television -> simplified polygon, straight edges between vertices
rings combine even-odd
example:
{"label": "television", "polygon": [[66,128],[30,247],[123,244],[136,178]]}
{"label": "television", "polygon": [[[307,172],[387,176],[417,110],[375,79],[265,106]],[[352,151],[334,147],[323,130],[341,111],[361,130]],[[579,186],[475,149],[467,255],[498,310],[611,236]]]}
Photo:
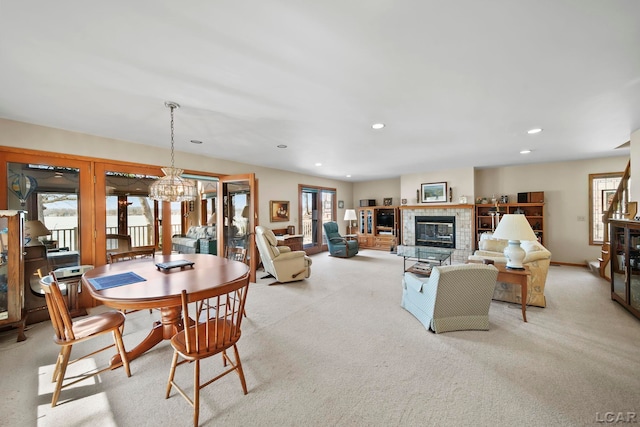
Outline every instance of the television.
{"label": "television", "polygon": [[388,227],[393,228],[394,226],[394,212],[392,211],[384,211],[380,210],[382,211],[378,211],[376,216],[377,226]]}

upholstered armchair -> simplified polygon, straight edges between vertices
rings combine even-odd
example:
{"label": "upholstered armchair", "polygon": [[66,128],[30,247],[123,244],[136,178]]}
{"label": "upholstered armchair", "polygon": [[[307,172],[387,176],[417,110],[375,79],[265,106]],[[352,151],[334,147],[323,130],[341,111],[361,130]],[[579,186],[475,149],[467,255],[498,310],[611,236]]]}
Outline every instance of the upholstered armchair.
{"label": "upholstered armchair", "polygon": [[277,241],[273,231],[262,226],[256,226],[256,242],[265,271],[274,277],[279,282],[285,282],[298,281],[310,277],[310,268],[312,261],[304,251],[293,251],[287,246],[277,246]]}
{"label": "upholstered armchair", "polygon": [[434,266],[429,277],[420,276],[406,271],[403,278],[402,307],[415,316],[425,327],[437,333],[460,330],[489,330],[489,310],[496,282],[498,271],[494,266],[481,264],[460,264],[458,265]]}
{"label": "upholstered armchair", "polygon": [[[531,274],[528,278],[528,292],[526,304],[541,307],[546,307],[546,302],[544,291],[546,280],[551,258],[551,252],[547,250],[544,246],[537,241],[522,241],[521,245],[526,254],[522,264],[529,268]],[[504,248],[509,244],[507,240],[496,239],[492,238],[490,233],[484,233],[479,242],[479,248],[474,254],[469,257],[469,261],[481,261],[485,259],[493,260],[496,263],[505,263],[506,265],[507,260],[503,253]],[[506,283],[499,282],[496,286],[493,298],[497,300],[521,304],[522,299],[520,286]]]}
{"label": "upholstered armchair", "polygon": [[357,240],[348,240],[339,234],[337,222],[327,222],[323,224],[330,255],[338,257],[350,257],[354,256],[358,253],[359,247]]}

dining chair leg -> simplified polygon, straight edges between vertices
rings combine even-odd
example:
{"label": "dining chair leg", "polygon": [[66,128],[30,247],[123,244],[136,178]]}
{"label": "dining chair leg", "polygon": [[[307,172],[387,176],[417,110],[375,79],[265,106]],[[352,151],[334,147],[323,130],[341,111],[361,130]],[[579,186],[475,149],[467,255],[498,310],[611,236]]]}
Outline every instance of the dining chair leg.
{"label": "dining chair leg", "polygon": [[62,387],[67,367],[70,357],[72,346],[63,346],[60,355],[63,357],[60,361],[55,389],[53,394],[52,399],[51,407],[55,407],[57,403]]}
{"label": "dining chair leg", "polygon": [[194,373],[194,395],[193,399],[194,413],[194,427],[198,427],[199,415],[199,402],[200,380],[200,360],[195,360]]}
{"label": "dining chair leg", "polygon": [[116,343],[123,365],[128,378],[131,376],[130,367],[128,357],[124,345],[121,332],[119,329],[114,329],[113,332],[114,339]]}
{"label": "dining chair leg", "polygon": [[175,371],[177,364],[178,356],[178,352],[174,351],[173,357],[170,370],[170,373],[167,385],[166,394],[165,398],[167,399],[169,398],[172,386],[172,383],[174,379]]}
{"label": "dining chair leg", "polygon": [[233,349],[234,348],[235,357],[236,361],[236,372],[238,373],[241,383],[242,388],[245,395],[248,393],[245,379],[243,371],[242,365],[237,347],[234,343]]}

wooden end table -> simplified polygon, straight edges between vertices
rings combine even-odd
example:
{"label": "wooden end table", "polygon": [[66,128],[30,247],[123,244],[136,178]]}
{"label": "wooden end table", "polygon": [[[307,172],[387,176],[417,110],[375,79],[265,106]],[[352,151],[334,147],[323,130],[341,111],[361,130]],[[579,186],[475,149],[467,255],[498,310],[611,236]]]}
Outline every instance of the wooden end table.
{"label": "wooden end table", "polygon": [[513,284],[521,286],[521,305],[522,315],[524,322],[527,322],[526,315],[526,305],[528,293],[528,277],[531,273],[527,265],[523,270],[511,269],[506,267],[506,264],[494,264],[498,271],[497,281]]}
{"label": "wooden end table", "polygon": [[[531,274],[528,266],[524,266],[524,270],[511,269],[506,267],[506,264],[496,263],[494,265],[498,270],[497,282],[503,282],[522,286],[521,287],[521,306],[523,321],[527,323],[526,314],[526,306],[528,291],[528,278]],[[483,263],[480,261],[468,261],[468,263]]]}

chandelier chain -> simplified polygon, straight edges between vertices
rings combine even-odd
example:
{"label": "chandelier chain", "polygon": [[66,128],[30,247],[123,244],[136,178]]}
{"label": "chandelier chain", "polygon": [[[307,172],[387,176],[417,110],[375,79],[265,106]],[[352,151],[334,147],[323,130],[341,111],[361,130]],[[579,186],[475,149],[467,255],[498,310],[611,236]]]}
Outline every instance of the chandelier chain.
{"label": "chandelier chain", "polygon": [[170,111],[171,119],[170,123],[171,129],[171,168],[174,168],[174,111],[175,107],[174,105],[170,105]]}

